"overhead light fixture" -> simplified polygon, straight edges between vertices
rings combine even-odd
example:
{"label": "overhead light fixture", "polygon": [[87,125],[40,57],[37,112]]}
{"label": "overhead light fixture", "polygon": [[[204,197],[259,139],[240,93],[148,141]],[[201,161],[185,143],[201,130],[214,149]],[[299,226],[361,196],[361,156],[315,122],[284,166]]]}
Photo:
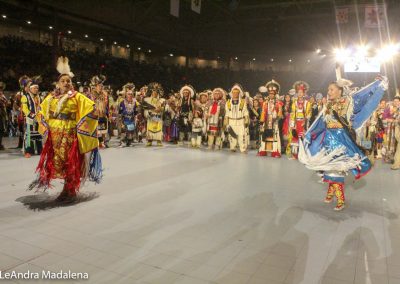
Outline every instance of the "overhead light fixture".
{"label": "overhead light fixture", "polygon": [[131,46],[128,44],[125,46],[128,48]]}
{"label": "overhead light fixture", "polygon": [[357,47],[357,48],[356,56],[359,58],[364,58],[368,55],[368,51],[369,47],[366,45],[361,45]]}
{"label": "overhead light fixture", "polygon": [[290,64],[292,61],[292,59],[289,59]]}
{"label": "overhead light fixture", "polygon": [[319,48],[317,48],[315,52],[318,54],[322,53],[321,52],[321,49]]}
{"label": "overhead light fixture", "polygon": [[141,49],[141,47],[139,47],[136,49],[140,51]]}
{"label": "overhead light fixture", "polygon": [[49,29],[52,30],[54,28],[51,26],[49,26]]}
{"label": "overhead light fixture", "polygon": [[105,40],[102,38],[100,38],[100,41],[103,42]]}
{"label": "overhead light fixture", "polygon": [[235,60],[238,60],[238,57],[235,57]]}
{"label": "overhead light fixture", "polygon": [[86,34],[83,36],[86,38],[88,38],[88,35]]}
{"label": "overhead light fixture", "polygon": [[334,51],[337,63],[338,62],[342,62],[342,63],[347,61],[349,57],[350,53],[351,52],[347,49],[343,49],[339,48],[337,49],[334,50]]}
{"label": "overhead light fixture", "polygon": [[151,53],[152,52],[150,48],[148,51],[148,53]]}
{"label": "overhead light fixture", "polygon": [[383,47],[377,52],[377,58],[380,60],[378,61],[384,62],[388,61],[392,59],[400,52],[400,43],[398,44],[390,44]]}
{"label": "overhead light fixture", "polygon": [[274,62],[274,58],[271,58],[270,61],[273,62]]}
{"label": "overhead light fixture", "polygon": [[73,32],[69,30],[68,29],[68,34],[71,34]]}
{"label": "overhead light fixture", "polygon": [[307,61],[307,63],[310,63],[311,62],[309,58]]}
{"label": "overhead light fixture", "polygon": [[27,24],[29,24],[30,26],[31,22],[32,21],[27,20]]}
{"label": "overhead light fixture", "polygon": [[255,58],[251,59],[254,61],[257,59]]}
{"label": "overhead light fixture", "polygon": [[7,17],[7,16],[3,14],[2,17],[4,19],[8,18]]}
{"label": "overhead light fixture", "polygon": [[118,42],[114,41],[114,45],[118,44],[116,43]]}
{"label": "overhead light fixture", "polygon": [[171,53],[168,55],[171,57],[175,56]]}

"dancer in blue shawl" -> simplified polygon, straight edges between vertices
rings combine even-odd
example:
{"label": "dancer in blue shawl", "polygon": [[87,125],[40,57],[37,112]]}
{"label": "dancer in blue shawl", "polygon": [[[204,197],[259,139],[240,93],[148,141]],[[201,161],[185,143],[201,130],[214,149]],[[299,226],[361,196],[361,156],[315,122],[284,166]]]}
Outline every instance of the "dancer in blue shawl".
{"label": "dancer in blue shawl", "polygon": [[329,184],[325,202],[331,203],[335,195],[337,199],[336,211],[342,210],[345,206],[344,183],[345,176],[349,171],[358,179],[367,174],[371,168],[371,163],[360,146],[356,144],[356,131],[360,129],[376,109],[388,85],[386,78],[378,77],[374,82],[363,88],[357,91],[350,90],[351,82],[347,80],[341,79],[330,84],[328,88],[328,96],[329,102],[320,113],[316,120],[308,130],[300,146],[299,160],[308,168],[323,173],[323,180]]}

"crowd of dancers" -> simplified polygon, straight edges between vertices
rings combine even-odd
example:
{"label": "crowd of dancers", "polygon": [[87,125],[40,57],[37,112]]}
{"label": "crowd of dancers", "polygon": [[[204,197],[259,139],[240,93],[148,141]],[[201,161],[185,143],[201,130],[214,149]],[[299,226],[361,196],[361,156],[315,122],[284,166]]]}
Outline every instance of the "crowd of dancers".
{"label": "crowd of dancers", "polygon": [[[120,91],[114,92],[106,83],[106,76],[99,75],[92,78],[89,85],[80,87],[80,92],[95,102],[98,113],[99,124],[97,133],[101,148],[109,147],[111,137],[118,137],[120,147],[127,147],[146,142],[146,146],[152,146],[154,140],[156,147],[168,143],[212,150],[219,150],[226,147],[234,152],[238,150],[244,154],[250,149],[256,149],[259,156],[270,156],[278,158],[284,155],[291,159],[298,159],[299,138],[303,138],[305,133],[328,102],[328,98],[320,93],[312,96],[308,95],[309,85],[303,81],[294,82],[293,89],[280,96],[281,87],[277,81],[272,80],[259,88],[259,92],[252,97],[240,84],[235,84],[228,92],[220,87],[199,92],[191,85],[184,85],[178,92],[165,94],[160,83],[151,83],[136,90],[134,83],[126,83]],[[23,149],[25,157],[41,153],[42,145],[42,138],[38,131],[38,124],[35,118],[41,103],[48,93],[39,91],[41,77],[22,76],[19,81],[21,90],[7,99],[4,94],[5,84],[0,82],[0,100],[1,122],[0,150],[5,149],[1,142],[2,137],[15,135],[19,137],[18,147]],[[400,114],[400,95],[396,95],[392,101],[381,100],[378,108],[357,135],[358,144],[368,151],[370,160],[381,159],[388,163],[392,163],[392,169],[400,169],[400,155],[397,150]]]}
{"label": "crowd of dancers", "polygon": [[[350,92],[348,81],[342,79],[329,85],[327,97],[321,94],[309,95],[309,85],[303,81],[294,82],[292,89],[282,95],[280,84],[274,79],[259,88],[259,92],[252,96],[239,84],[234,84],[229,91],[219,87],[198,92],[192,85],[185,85],[177,92],[165,93],[162,86],[156,82],[138,88],[131,82],[124,85],[121,90],[114,92],[108,85],[104,75],[93,76],[89,85],[74,87],[70,71],[61,71],[55,89],[47,93],[40,92],[41,77],[22,76],[19,81],[21,91],[7,99],[4,94],[5,84],[0,84],[0,148],[4,149],[1,139],[9,134],[17,133],[19,137],[19,147],[23,149],[25,158],[42,154],[46,149],[44,135],[49,141],[45,128],[57,127],[57,122],[70,127],[78,138],[70,138],[55,131],[52,138],[54,144],[67,143],[66,150],[76,142],[82,155],[95,149],[109,147],[111,137],[117,137],[120,142],[119,147],[126,147],[145,142],[147,147],[162,146],[164,142],[197,149],[220,150],[225,147],[235,152],[247,153],[249,149],[256,149],[257,155],[278,158],[284,155],[291,159],[298,159],[309,168],[318,171],[330,185],[325,202],[330,202],[334,192],[339,192],[337,210],[341,210],[344,205],[344,192],[337,185],[344,184],[343,173],[356,168],[360,177],[369,170],[369,165],[363,165],[367,158],[372,164],[376,158],[392,164],[392,169],[400,169],[400,147],[396,147],[400,139],[400,96],[396,95],[392,101],[384,101],[382,89],[367,87],[367,92],[357,96],[354,89]],[[346,150],[322,143],[328,134],[342,143]],[[344,155],[350,159],[337,161],[335,169],[320,164],[326,157],[331,166],[336,157]],[[76,191],[79,187],[79,173],[65,192]],[[67,58],[59,58],[59,66],[69,66]],[[53,107],[53,97],[63,89],[65,93],[56,95],[59,102]],[[312,142],[317,139],[321,140],[317,149],[313,149]],[[44,182],[42,172],[42,180],[34,185],[48,185],[50,178]],[[318,129],[323,116],[323,131]],[[66,177],[65,172],[51,177]],[[63,153],[59,153],[60,159],[68,159]],[[340,129],[339,133],[325,130]],[[343,136],[343,128],[350,134]],[[81,137],[91,138],[86,143]],[[344,161],[348,166],[337,166]],[[56,158],[59,149],[54,148]],[[75,93],[73,100],[67,99]],[[322,131],[325,136],[318,138]],[[88,131],[94,127],[95,120],[95,131]],[[66,113],[63,108],[71,109]],[[337,174],[326,174],[333,171]],[[83,150],[87,145],[89,150]],[[49,125],[49,118],[53,125]]]}

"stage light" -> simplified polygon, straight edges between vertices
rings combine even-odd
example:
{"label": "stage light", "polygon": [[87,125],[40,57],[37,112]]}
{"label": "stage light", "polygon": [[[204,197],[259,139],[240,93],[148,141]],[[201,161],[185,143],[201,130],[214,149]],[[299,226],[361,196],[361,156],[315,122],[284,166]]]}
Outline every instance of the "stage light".
{"label": "stage light", "polygon": [[141,47],[139,47],[136,49],[140,51],[141,49]]}
{"label": "stage light", "polygon": [[385,46],[378,51],[377,53],[377,57],[381,62],[385,62],[390,60],[398,54],[400,50],[400,44],[390,44],[386,46]]}
{"label": "stage light", "polygon": [[114,41],[114,45],[117,45],[117,43],[118,42]]}
{"label": "stage light", "polygon": [[68,34],[71,34],[73,32],[69,30],[68,29]]}
{"label": "stage light", "polygon": [[321,49],[319,47],[318,50],[317,48],[315,52],[318,54],[319,54],[321,53]]}
{"label": "stage light", "polygon": [[150,48],[148,51],[148,53],[151,53],[152,52]]}
{"label": "stage light", "polygon": [[171,57],[175,56],[171,53],[168,55]]}
{"label": "stage light", "polygon": [[32,22],[28,20],[27,23],[28,24],[30,25],[31,23]]}
{"label": "stage light", "polygon": [[334,51],[336,59],[337,62],[341,62],[342,63],[347,61],[349,57],[350,53],[348,49],[335,49]]}
{"label": "stage light", "polygon": [[131,46],[128,44],[125,46],[128,48]]}
{"label": "stage light", "polygon": [[54,28],[51,26],[49,26],[49,29],[52,30]]}
{"label": "stage light", "polygon": [[357,47],[356,57],[357,56],[359,58],[365,58],[368,54],[368,48],[369,50],[368,46],[364,45],[361,45]]}
{"label": "stage light", "polygon": [[86,34],[83,36],[86,38],[88,38],[88,35]]}
{"label": "stage light", "polygon": [[6,15],[2,15],[2,18],[5,19],[8,17]]}
{"label": "stage light", "polygon": [[103,42],[105,40],[102,38],[100,38],[100,41]]}

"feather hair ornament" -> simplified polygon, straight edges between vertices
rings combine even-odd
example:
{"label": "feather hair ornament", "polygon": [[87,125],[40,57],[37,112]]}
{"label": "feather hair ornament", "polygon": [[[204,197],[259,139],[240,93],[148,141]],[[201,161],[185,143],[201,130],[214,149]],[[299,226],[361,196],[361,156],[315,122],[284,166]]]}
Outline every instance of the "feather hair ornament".
{"label": "feather hair ornament", "polygon": [[71,76],[69,77],[74,77],[74,75],[71,71],[71,69],[69,63],[69,59],[66,57],[60,56],[57,61],[57,66],[56,68],[60,75],[64,75],[65,74]]}

